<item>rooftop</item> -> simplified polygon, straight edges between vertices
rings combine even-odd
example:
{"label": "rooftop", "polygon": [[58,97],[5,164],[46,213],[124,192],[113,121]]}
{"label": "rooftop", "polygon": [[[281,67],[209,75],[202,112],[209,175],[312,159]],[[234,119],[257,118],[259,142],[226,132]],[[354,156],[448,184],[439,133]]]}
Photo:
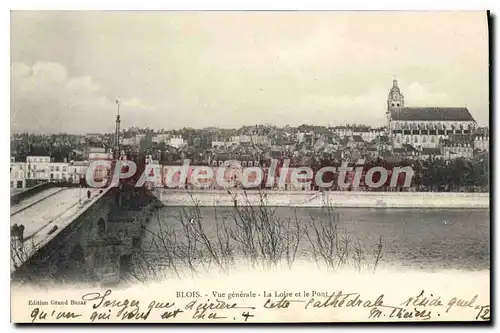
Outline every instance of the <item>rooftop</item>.
{"label": "rooftop", "polygon": [[420,120],[425,121],[475,121],[469,111],[466,107],[406,107],[391,111],[391,117],[393,120],[408,121],[416,121]]}

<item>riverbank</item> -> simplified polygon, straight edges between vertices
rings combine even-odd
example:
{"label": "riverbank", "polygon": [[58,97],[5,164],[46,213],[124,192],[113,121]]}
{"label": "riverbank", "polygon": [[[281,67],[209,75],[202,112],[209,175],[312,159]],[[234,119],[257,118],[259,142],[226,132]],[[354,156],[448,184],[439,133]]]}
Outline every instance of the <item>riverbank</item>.
{"label": "riverbank", "polygon": [[215,205],[229,207],[236,204],[240,206],[250,205],[258,205],[264,195],[266,204],[270,206],[309,207],[323,207],[329,204],[334,207],[371,208],[453,208],[480,209],[489,209],[489,193],[461,193],[439,192],[353,192],[283,191],[272,190],[266,191],[251,191],[231,190],[231,192],[220,190],[194,190],[190,191],[167,189],[157,189],[156,194],[159,200],[166,206],[192,206],[195,200],[200,206],[211,206]]}

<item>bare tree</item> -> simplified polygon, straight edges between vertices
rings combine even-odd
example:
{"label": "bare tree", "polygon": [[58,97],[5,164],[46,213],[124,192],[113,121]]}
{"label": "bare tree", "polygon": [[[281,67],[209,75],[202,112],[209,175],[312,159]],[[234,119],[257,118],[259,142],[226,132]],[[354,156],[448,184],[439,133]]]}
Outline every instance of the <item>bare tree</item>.
{"label": "bare tree", "polygon": [[[228,215],[220,214],[216,201],[213,206],[213,216],[204,221],[204,214],[198,200],[188,191],[193,204],[182,209],[179,214],[172,219],[172,224],[167,225],[157,212],[156,217],[158,227],[156,231],[146,230],[151,242],[144,244],[135,258],[141,264],[135,265],[134,279],[146,280],[148,276],[161,279],[169,274],[159,273],[157,269],[165,269],[180,278],[186,274],[192,276],[201,274],[215,268],[228,275],[236,261],[241,259],[252,268],[260,267],[267,268],[286,266],[292,268],[299,250],[309,248],[314,259],[319,267],[327,267],[331,272],[350,264],[359,271],[366,266],[364,251],[360,240],[353,241],[347,231],[338,227],[340,215],[328,202],[323,208],[324,217],[316,218],[311,215],[308,221],[303,221],[295,208],[293,215],[283,218],[268,203],[266,193],[259,190],[250,196],[246,191],[239,193],[228,193],[234,198],[241,194],[240,203]],[[373,268],[374,272],[382,257],[382,238],[380,237],[372,252],[374,261]],[[206,226],[207,221],[215,222],[215,229]]]}

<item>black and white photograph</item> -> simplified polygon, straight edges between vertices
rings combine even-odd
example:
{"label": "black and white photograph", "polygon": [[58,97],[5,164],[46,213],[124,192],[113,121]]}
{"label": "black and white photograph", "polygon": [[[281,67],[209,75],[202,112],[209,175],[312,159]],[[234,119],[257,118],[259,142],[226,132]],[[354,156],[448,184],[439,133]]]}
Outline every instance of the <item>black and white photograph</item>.
{"label": "black and white photograph", "polygon": [[17,323],[314,323],[463,321],[481,323],[490,321],[491,236],[490,231],[490,11],[99,11],[13,10],[10,14],[10,250],[11,321]]}

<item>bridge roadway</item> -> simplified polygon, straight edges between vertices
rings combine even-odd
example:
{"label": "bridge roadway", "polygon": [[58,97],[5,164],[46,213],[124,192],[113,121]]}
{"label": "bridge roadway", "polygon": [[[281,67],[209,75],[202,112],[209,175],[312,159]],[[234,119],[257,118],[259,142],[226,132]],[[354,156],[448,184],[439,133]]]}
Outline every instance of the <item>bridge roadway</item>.
{"label": "bridge roadway", "polygon": [[[70,223],[77,214],[83,211],[100,197],[99,189],[75,188],[68,188],[57,187],[47,189],[23,200],[17,204],[11,206],[11,211],[10,222],[12,227],[15,224],[25,226],[23,245],[17,239],[12,239],[11,258],[11,273],[25,261],[31,257],[35,250],[42,247],[59,233]],[[91,190],[91,197],[87,199],[87,190]]]}

